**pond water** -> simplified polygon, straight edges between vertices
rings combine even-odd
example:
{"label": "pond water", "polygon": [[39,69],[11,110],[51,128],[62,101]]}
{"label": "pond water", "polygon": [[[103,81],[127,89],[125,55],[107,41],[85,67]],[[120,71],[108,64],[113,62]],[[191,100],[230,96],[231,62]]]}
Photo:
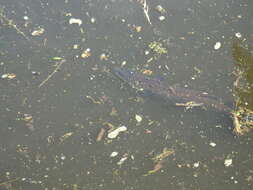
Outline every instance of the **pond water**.
{"label": "pond water", "polygon": [[[252,41],[252,1],[248,0],[172,0],[146,1],[147,6],[143,6],[145,1],[139,0],[83,0],[75,1],[71,0],[59,1],[48,0],[38,1],[14,0],[0,2],[0,76],[0,119],[1,123],[0,134],[0,189],[31,189],[60,190],[64,189],[111,190],[115,189],[134,190],[173,189],[178,190],[195,189],[215,190],[231,189],[253,189],[253,156],[252,151],[253,141],[252,136],[237,137],[233,132],[233,122],[227,115],[209,110],[187,109],[170,105],[163,101],[142,96],[111,73],[110,69],[116,66],[144,72],[164,78],[164,83],[169,85],[176,84],[215,95],[231,106],[233,105],[233,83],[235,79],[232,73],[236,63],[232,55],[232,45],[238,38],[244,41]],[[111,131],[124,125],[127,130],[120,132],[116,138],[107,138]],[[152,45],[158,44],[154,49]]]}

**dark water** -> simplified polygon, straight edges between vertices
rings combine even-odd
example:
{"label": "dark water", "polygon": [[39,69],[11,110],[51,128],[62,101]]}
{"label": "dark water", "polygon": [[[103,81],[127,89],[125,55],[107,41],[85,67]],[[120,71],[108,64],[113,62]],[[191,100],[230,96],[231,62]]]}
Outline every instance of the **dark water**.
{"label": "dark water", "polygon": [[[149,14],[152,26],[148,22],[138,1],[109,0],[57,1],[37,1],[13,0],[0,2],[0,74],[4,79],[0,79],[0,119],[1,123],[0,134],[0,189],[88,189],[111,189],[137,190],[166,189],[211,189],[253,189],[253,176],[252,137],[235,137],[232,131],[233,123],[226,115],[210,111],[190,110],[169,106],[160,101],[139,97],[135,91],[124,85],[108,71],[111,67],[124,65],[128,68],[136,70],[151,70],[154,75],[163,76],[168,84],[178,83],[197,90],[205,91],[220,97],[228,102],[233,102],[232,91],[235,78],[232,74],[235,63],[231,51],[234,41],[238,36],[245,41],[252,39],[252,1],[248,0],[203,0],[146,1],[150,7]],[[123,125],[127,127],[127,131],[120,133],[116,139],[109,139],[106,134],[100,142],[95,141],[99,132],[103,127],[107,132],[111,123],[116,128]],[[165,147],[175,152],[164,159],[162,169],[145,177],[155,164],[152,158],[162,153]],[[159,41],[168,52],[159,56],[149,48],[149,43]],[[82,25],[68,23],[71,18],[82,19]],[[42,27],[45,32],[35,37],[30,34]],[[161,13],[154,8],[161,4],[167,13]],[[6,73],[15,73],[15,79],[5,79]],[[223,165],[226,160],[232,160],[232,164],[228,166]],[[136,115],[141,115],[142,122],[136,122]],[[117,164],[121,158],[128,158],[121,164]],[[117,157],[110,157],[112,152],[118,152]],[[158,20],[161,15],[165,15],[165,21]],[[141,26],[141,32],[136,32],[136,26]],[[86,57],[82,59],[81,54],[86,50]],[[67,60],[61,63],[56,57]]]}

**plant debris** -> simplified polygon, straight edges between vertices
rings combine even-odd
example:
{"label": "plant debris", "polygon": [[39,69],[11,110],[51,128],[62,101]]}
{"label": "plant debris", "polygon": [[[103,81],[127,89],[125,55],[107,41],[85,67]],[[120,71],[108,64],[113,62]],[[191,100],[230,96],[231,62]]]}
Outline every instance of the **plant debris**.
{"label": "plant debris", "polygon": [[155,41],[152,42],[148,45],[150,49],[154,52],[155,52],[155,53],[157,56],[158,57],[162,55],[163,54],[167,54],[167,49],[163,47],[162,43]]}
{"label": "plant debris", "polygon": [[149,11],[149,7],[146,0],[135,0],[139,3],[140,3],[143,9],[144,14],[149,24],[152,25],[151,20],[150,22]]}
{"label": "plant debris", "polygon": [[157,172],[158,171],[163,168],[163,164],[165,159],[166,158],[171,155],[174,154],[174,150],[172,149],[164,148],[162,152],[162,153],[159,154],[152,158],[152,160],[153,160],[155,164],[152,170],[148,171],[149,172],[143,175],[143,176],[147,176]]}
{"label": "plant debris", "polygon": [[3,79],[12,79],[16,78],[16,74],[12,73],[8,73],[4,74],[0,77]]}
{"label": "plant debris", "polygon": [[38,36],[42,35],[45,31],[45,29],[41,27],[39,27],[35,29],[31,34],[33,36]]}
{"label": "plant debris", "polygon": [[61,143],[62,143],[67,139],[73,135],[73,132],[69,132],[67,133],[66,133],[59,138],[60,142]]}
{"label": "plant debris", "polygon": [[108,133],[108,138],[112,139],[116,138],[119,134],[120,133],[126,131],[127,131],[127,127],[123,126],[122,126],[120,127],[119,127],[116,129]]}
{"label": "plant debris", "polygon": [[158,5],[155,7],[155,11],[156,9],[159,13],[164,14],[166,13],[166,10],[161,6],[163,5]]}
{"label": "plant debris", "polygon": [[140,115],[136,114],[135,117],[136,120],[139,124],[142,120],[142,117]]}
{"label": "plant debris", "polygon": [[69,20],[69,24],[76,24],[80,26],[81,24],[82,26],[82,20],[80,19],[74,18],[70,18]]}
{"label": "plant debris", "polygon": [[161,160],[162,161],[158,161],[154,166],[152,170],[148,171],[148,173],[143,175],[143,176],[147,176],[157,172],[161,169],[163,168],[163,161]]}
{"label": "plant debris", "polygon": [[164,159],[172,154],[174,154],[174,150],[172,149],[164,148],[162,152],[163,153],[161,153],[157,155],[153,158],[151,159],[155,161],[153,162],[158,162],[159,161],[164,160]]}
{"label": "plant debris", "polygon": [[55,65],[56,67],[51,74],[49,74],[47,78],[40,83],[38,87],[40,88],[41,87],[44,85],[45,85],[46,82],[58,71],[59,71],[59,70],[63,63],[65,63],[65,61],[67,60],[63,59]]}
{"label": "plant debris", "polygon": [[124,154],[122,158],[117,162],[117,165],[122,165],[128,158],[128,154]]}
{"label": "plant debris", "polygon": [[101,128],[97,136],[96,141],[99,142],[102,140],[106,131],[104,128]]}
{"label": "plant debris", "polygon": [[91,56],[91,50],[92,49],[89,48],[85,49],[81,54],[82,59],[83,58],[87,58]]}
{"label": "plant debris", "polygon": [[182,103],[176,103],[176,106],[181,106],[185,107],[186,110],[190,109],[194,107],[204,106],[203,105],[203,103],[196,103],[193,101],[188,101],[190,102]]}

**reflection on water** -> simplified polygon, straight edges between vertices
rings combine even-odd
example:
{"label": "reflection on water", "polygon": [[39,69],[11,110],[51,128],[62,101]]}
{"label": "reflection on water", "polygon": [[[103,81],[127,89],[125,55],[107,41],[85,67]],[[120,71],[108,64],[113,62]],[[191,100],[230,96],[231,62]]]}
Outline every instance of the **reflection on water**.
{"label": "reflection on water", "polygon": [[[173,107],[160,100],[155,100],[140,95],[125,85],[109,72],[111,67],[120,66],[154,75],[162,76],[166,85],[176,84],[213,94],[229,102],[233,101],[232,93],[234,78],[231,74],[236,64],[241,64],[240,55],[247,53],[235,45],[236,51],[231,52],[234,41],[241,34],[240,38],[250,40],[250,20],[252,5],[249,1],[212,0],[200,1],[191,0],[159,1],[146,1],[149,8],[148,13],[152,26],[148,22],[140,2],[144,1],[103,0],[63,1],[36,1],[14,0],[0,3],[0,36],[1,40],[0,53],[0,98],[1,102],[0,111],[1,126],[0,131],[0,189],[121,189],[151,190],[158,189],[252,189],[253,177],[252,168],[252,137],[236,137],[232,134],[233,122],[225,115],[208,110],[188,109]],[[164,48],[166,53],[159,55],[151,47],[152,42]],[[251,75],[247,75],[248,83],[252,83]],[[166,11],[156,10],[159,5]],[[109,134],[118,131],[114,138]]]}

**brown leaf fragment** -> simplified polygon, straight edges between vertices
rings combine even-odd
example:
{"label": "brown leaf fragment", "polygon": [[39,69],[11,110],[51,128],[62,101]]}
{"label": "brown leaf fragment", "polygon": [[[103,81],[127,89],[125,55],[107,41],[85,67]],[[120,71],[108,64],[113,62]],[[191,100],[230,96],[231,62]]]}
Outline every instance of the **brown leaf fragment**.
{"label": "brown leaf fragment", "polygon": [[101,128],[96,139],[97,142],[100,142],[103,138],[106,131],[104,128]]}

